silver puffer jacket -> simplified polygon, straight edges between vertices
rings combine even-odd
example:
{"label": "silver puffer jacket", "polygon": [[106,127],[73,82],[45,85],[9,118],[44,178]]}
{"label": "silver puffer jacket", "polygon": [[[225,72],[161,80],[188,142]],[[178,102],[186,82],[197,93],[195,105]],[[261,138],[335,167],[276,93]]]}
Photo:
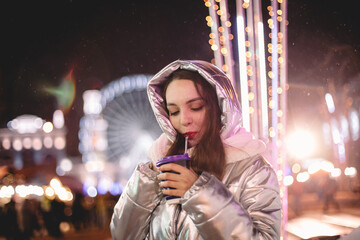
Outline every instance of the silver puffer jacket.
{"label": "silver puffer jacket", "polygon": [[[271,166],[260,154],[266,149],[264,143],[253,138],[251,134],[241,129],[241,110],[234,90],[225,74],[212,64],[202,61],[187,61],[179,60],[170,64],[153,77],[148,83],[148,94],[150,102],[158,122],[164,133],[154,143],[149,152],[150,161],[146,163],[140,163],[129,180],[114,210],[110,227],[113,239],[127,239],[131,240],[144,239],[152,240],[173,239],[191,240],[196,239],[214,240],[226,239],[280,239],[281,204],[277,177]],[[224,125],[221,133],[226,155],[226,165],[224,177],[221,181],[207,172],[203,172],[198,179],[180,200],[181,204],[175,205],[167,204],[156,179],[157,173],[151,169],[158,159],[164,156],[171,143],[175,138],[176,132],[171,125],[164,107],[160,86],[171,73],[180,68],[199,72],[216,90],[218,97],[219,104],[222,110],[222,121]]]}

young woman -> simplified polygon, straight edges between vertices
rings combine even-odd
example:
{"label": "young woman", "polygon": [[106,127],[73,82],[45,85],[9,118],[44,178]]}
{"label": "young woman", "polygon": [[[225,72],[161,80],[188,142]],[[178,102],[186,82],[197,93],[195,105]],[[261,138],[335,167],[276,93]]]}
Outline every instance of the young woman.
{"label": "young woman", "polygon": [[[224,73],[212,64],[202,61],[188,61],[178,60],[165,67],[150,80],[148,86],[148,97],[157,120],[164,133],[155,141],[149,152],[150,162],[140,163],[135,170],[115,207],[110,227],[113,239],[190,239],[280,239],[280,229],[281,207],[277,177],[272,168],[261,155],[265,149],[265,144],[241,128],[241,111],[236,94],[229,80]],[[173,163],[164,164],[157,170],[156,163],[161,157],[185,153],[185,136],[188,136],[188,153],[191,158],[189,169]],[[163,195],[180,196],[180,204],[168,204]],[[165,171],[173,171],[177,173],[162,173]]]}

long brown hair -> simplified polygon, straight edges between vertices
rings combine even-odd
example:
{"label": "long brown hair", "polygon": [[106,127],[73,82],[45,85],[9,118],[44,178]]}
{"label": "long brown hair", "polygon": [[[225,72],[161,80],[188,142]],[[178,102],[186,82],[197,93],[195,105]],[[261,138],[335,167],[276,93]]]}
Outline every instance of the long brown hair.
{"label": "long brown hair", "polygon": [[[221,117],[221,113],[215,88],[201,76],[198,72],[187,70],[175,70],[168,78],[164,85],[162,94],[165,102],[165,108],[167,112],[165,94],[168,86],[173,80],[186,79],[190,80],[193,82],[197,92],[201,96],[205,103],[206,115],[207,120],[204,127],[202,137],[194,148],[191,158],[191,167],[195,172],[200,173],[203,171],[209,172],[217,177],[221,180],[225,166],[225,152],[220,135],[221,127],[222,129]],[[167,152],[166,156],[181,154],[184,152],[185,139],[183,135],[178,133],[175,140]],[[200,92],[199,86],[202,88]]]}

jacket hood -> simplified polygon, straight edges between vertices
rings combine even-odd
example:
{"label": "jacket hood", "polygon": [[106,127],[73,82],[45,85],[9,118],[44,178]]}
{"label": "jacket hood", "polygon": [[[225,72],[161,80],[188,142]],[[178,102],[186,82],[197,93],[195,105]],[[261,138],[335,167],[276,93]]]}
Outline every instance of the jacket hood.
{"label": "jacket hood", "polygon": [[162,91],[161,86],[173,72],[179,69],[183,69],[197,72],[215,88],[220,108],[222,112],[221,119],[223,126],[221,133],[221,137],[225,139],[237,133],[241,129],[242,123],[242,117],[240,105],[235,91],[228,77],[218,68],[210,63],[199,60],[178,60],[169,64],[155,75],[149,82],[147,88],[148,97],[156,118],[163,132],[166,134],[170,141],[174,141],[176,135],[176,131],[172,126],[165,108],[164,101],[161,95]]}
{"label": "jacket hood", "polygon": [[220,108],[222,113],[221,118],[223,126],[221,130],[221,137],[223,141],[228,163],[236,161],[264,152],[266,148],[265,144],[261,140],[255,139],[251,133],[247,132],[242,127],[242,115],[240,105],[235,91],[230,81],[223,71],[210,63],[199,60],[178,60],[171,63],[158,72],[148,83],[147,91],[150,104],[160,127],[164,133],[160,138],[155,141],[149,152],[149,157],[155,162],[160,158],[164,156],[171,143],[175,138],[177,133],[171,124],[165,108],[164,100],[162,97],[162,86],[172,72],[181,69],[193,71],[197,72],[215,88]]}

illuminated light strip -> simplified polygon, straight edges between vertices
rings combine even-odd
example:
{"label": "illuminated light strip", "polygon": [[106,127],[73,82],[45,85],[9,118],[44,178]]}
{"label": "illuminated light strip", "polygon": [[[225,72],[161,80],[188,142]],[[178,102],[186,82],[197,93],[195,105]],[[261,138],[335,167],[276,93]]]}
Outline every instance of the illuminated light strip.
{"label": "illuminated light strip", "polygon": [[[275,3],[280,4],[281,16],[282,19],[279,24],[280,26],[280,31],[281,35],[272,35],[273,40],[277,40],[280,36],[280,42],[282,49],[280,55],[282,59],[280,63],[278,57],[273,58],[273,65],[276,61],[276,65],[280,64],[279,68],[280,74],[279,83],[282,90],[279,103],[280,104],[280,108],[283,114],[280,118],[282,125],[282,131],[278,140],[279,141],[284,142],[285,137],[286,133],[287,100],[286,86],[287,82],[287,29],[286,25],[287,17],[287,0],[280,0],[272,2],[275,7]],[[287,236],[287,230],[286,230],[288,222],[288,196],[287,187],[285,186],[284,179],[281,179],[280,184],[280,191],[282,194],[282,215],[281,234],[286,240]],[[284,174],[286,171],[287,165],[285,144],[281,144],[283,145],[278,146],[279,153],[282,159],[279,164],[280,164],[279,168]],[[274,13],[273,19],[274,23],[278,24],[276,16],[278,12],[277,9],[273,9]],[[273,88],[273,93],[275,92],[278,96],[278,88]],[[276,51],[274,51],[277,55],[277,43],[276,46],[273,45],[273,49],[275,48]]]}
{"label": "illuminated light strip", "polygon": [[246,65],[246,58],[245,54],[246,50],[245,43],[245,30],[244,15],[244,11],[241,4],[242,0],[237,0],[236,4],[237,14],[236,21],[237,19],[238,49],[239,67],[240,79],[241,101],[242,111],[243,123],[243,127],[248,131],[250,131],[250,119],[249,111],[248,88],[248,81]]}
{"label": "illuminated light strip", "polygon": [[262,23],[260,16],[259,18],[259,22],[257,23],[258,43],[259,69],[260,75],[259,73],[260,89],[260,101],[261,115],[260,134],[260,138],[267,139],[268,139],[269,135],[269,120],[268,116],[267,87],[266,73],[265,58],[265,49],[264,32],[264,28],[263,21]]}
{"label": "illuminated light strip", "polygon": [[259,55],[259,59],[260,65],[259,63],[260,71],[260,89],[261,87],[260,93],[261,99],[260,103],[261,107],[261,123],[260,128],[261,126],[260,133],[261,133],[260,137],[264,139],[268,139],[268,129],[269,121],[268,116],[267,87],[266,68],[265,63],[264,32],[263,22],[259,21],[257,25],[258,25],[258,35]]}
{"label": "illuminated light strip", "polygon": [[251,58],[246,60],[248,60],[249,64],[252,68],[253,74],[249,78],[252,82],[252,86],[249,86],[250,92],[254,93],[255,97],[250,103],[251,106],[254,110],[255,114],[250,114],[250,121],[251,131],[257,138],[259,135],[259,124],[258,103],[258,96],[259,98],[258,89],[258,77],[257,71],[256,58],[255,60],[256,52],[256,30],[254,22],[255,22],[254,15],[254,3],[257,1],[251,1],[247,6],[246,10],[247,28],[250,29],[246,32],[248,40],[250,43],[248,50],[251,54]]}
{"label": "illuminated light strip", "polygon": [[[273,143],[277,143],[278,139],[278,118],[277,114],[278,110],[278,92],[277,94],[279,76],[278,74],[279,68],[277,58],[278,60],[277,41],[277,32],[278,34],[277,18],[276,20],[278,5],[277,7],[278,2],[276,1],[272,1],[272,6],[274,14],[272,18],[274,25],[272,29],[271,30],[272,37],[271,41],[272,45],[272,51],[271,55],[272,57],[272,61],[271,70],[273,75],[272,78],[272,100],[274,104],[273,103],[272,114],[272,126],[274,133],[272,140]],[[278,154],[278,149],[275,144],[272,150],[272,156],[275,170],[279,170],[278,161],[274,161],[278,159],[279,152]]]}
{"label": "illuminated light strip", "polygon": [[215,39],[215,44],[217,45],[218,49],[214,50],[215,64],[218,68],[222,69],[223,64],[223,60],[221,52],[221,46],[219,38],[218,28],[219,26],[218,17],[216,11],[214,7],[216,5],[215,0],[210,0],[211,6],[209,6],[209,12],[210,16],[212,19],[213,23],[211,27],[211,31],[215,36],[214,41]]}
{"label": "illuminated light strip", "polygon": [[232,45],[229,36],[230,32],[229,27],[226,26],[226,23],[229,19],[227,11],[227,1],[225,0],[221,0],[220,3],[220,9],[223,13],[222,15],[225,17],[221,18],[220,17],[221,23],[222,27],[223,25],[224,31],[223,35],[224,39],[224,46],[227,50],[227,54],[224,55],[225,63],[226,64],[228,68],[227,72],[233,86],[235,87],[235,79],[233,65],[233,60]]}

